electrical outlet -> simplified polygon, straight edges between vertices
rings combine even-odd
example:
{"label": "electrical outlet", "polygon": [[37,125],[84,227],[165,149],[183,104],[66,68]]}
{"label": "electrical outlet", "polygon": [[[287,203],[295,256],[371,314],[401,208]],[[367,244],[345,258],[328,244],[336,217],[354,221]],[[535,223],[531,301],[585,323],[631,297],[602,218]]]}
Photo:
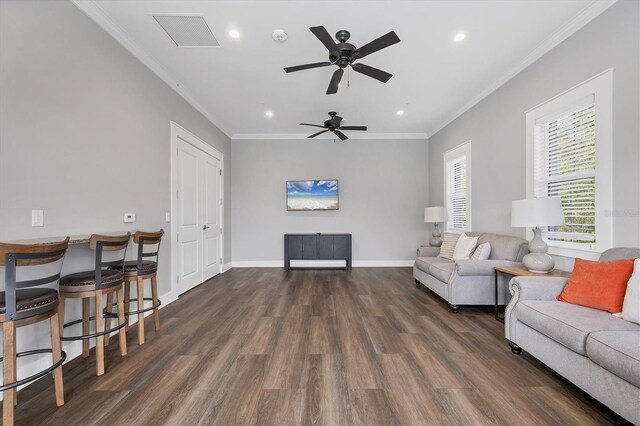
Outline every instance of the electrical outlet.
{"label": "electrical outlet", "polygon": [[132,223],[136,221],[136,214],[134,213],[125,213],[123,219],[124,223]]}
{"label": "electrical outlet", "polygon": [[32,210],[32,227],[40,227],[44,226],[43,223],[44,218],[43,215],[43,210]]}
{"label": "electrical outlet", "polygon": [[171,219],[170,214],[171,213],[167,212],[165,214],[165,220],[168,224],[169,223]]}

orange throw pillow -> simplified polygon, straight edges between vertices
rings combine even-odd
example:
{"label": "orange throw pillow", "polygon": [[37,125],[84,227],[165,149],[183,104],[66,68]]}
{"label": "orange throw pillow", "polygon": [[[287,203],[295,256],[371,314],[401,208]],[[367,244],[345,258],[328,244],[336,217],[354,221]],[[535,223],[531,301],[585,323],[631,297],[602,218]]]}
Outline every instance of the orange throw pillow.
{"label": "orange throw pillow", "polygon": [[561,301],[607,311],[612,313],[621,312],[626,289],[627,283],[633,272],[634,264],[634,259],[624,259],[612,261],[592,261],[576,258],[574,268],[567,284],[557,299]]}

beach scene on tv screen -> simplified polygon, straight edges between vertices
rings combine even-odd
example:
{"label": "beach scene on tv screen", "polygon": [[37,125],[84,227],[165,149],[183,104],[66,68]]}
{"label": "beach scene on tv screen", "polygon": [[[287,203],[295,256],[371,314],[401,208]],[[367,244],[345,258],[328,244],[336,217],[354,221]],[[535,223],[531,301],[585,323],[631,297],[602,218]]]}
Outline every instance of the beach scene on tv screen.
{"label": "beach scene on tv screen", "polygon": [[303,211],[314,210],[338,210],[338,180],[308,180],[306,181],[291,181],[287,182],[287,210],[294,210]]}

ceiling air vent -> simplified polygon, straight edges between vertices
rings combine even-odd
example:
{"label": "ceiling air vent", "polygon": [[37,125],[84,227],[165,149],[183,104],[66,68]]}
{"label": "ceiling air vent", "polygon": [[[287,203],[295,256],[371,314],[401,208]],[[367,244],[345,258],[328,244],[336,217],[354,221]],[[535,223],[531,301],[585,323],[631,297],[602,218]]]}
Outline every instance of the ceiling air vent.
{"label": "ceiling air vent", "polygon": [[178,47],[219,47],[219,44],[203,17],[198,15],[153,15],[154,18]]}

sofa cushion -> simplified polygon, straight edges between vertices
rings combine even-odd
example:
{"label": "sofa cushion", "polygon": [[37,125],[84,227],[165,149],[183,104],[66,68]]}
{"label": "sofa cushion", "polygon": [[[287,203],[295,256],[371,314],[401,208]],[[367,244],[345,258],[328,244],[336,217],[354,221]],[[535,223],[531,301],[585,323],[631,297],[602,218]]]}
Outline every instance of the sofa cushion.
{"label": "sofa cushion", "polygon": [[528,241],[519,237],[498,234],[488,233],[467,232],[467,236],[479,236],[477,244],[480,245],[486,242],[489,242],[491,246],[491,251],[489,259],[494,260],[507,260],[520,262],[524,256],[528,251]]}
{"label": "sofa cushion", "polygon": [[617,376],[640,388],[640,330],[635,331],[604,331],[594,332],[590,334],[587,340],[586,348],[587,354],[591,360]]}
{"label": "sofa cushion", "polygon": [[586,356],[586,344],[587,338],[591,332],[600,331],[640,331],[640,326],[623,320],[603,311],[558,301],[524,300],[515,305],[514,312],[518,320],[523,323],[579,354]]}
{"label": "sofa cushion", "polygon": [[448,283],[449,279],[453,272],[455,265],[454,261],[447,263],[432,263],[429,268],[429,274],[443,282]]}
{"label": "sofa cushion", "polygon": [[454,263],[448,260],[436,257],[418,257],[415,262],[414,266],[426,273],[429,273],[429,268],[432,263]]}

